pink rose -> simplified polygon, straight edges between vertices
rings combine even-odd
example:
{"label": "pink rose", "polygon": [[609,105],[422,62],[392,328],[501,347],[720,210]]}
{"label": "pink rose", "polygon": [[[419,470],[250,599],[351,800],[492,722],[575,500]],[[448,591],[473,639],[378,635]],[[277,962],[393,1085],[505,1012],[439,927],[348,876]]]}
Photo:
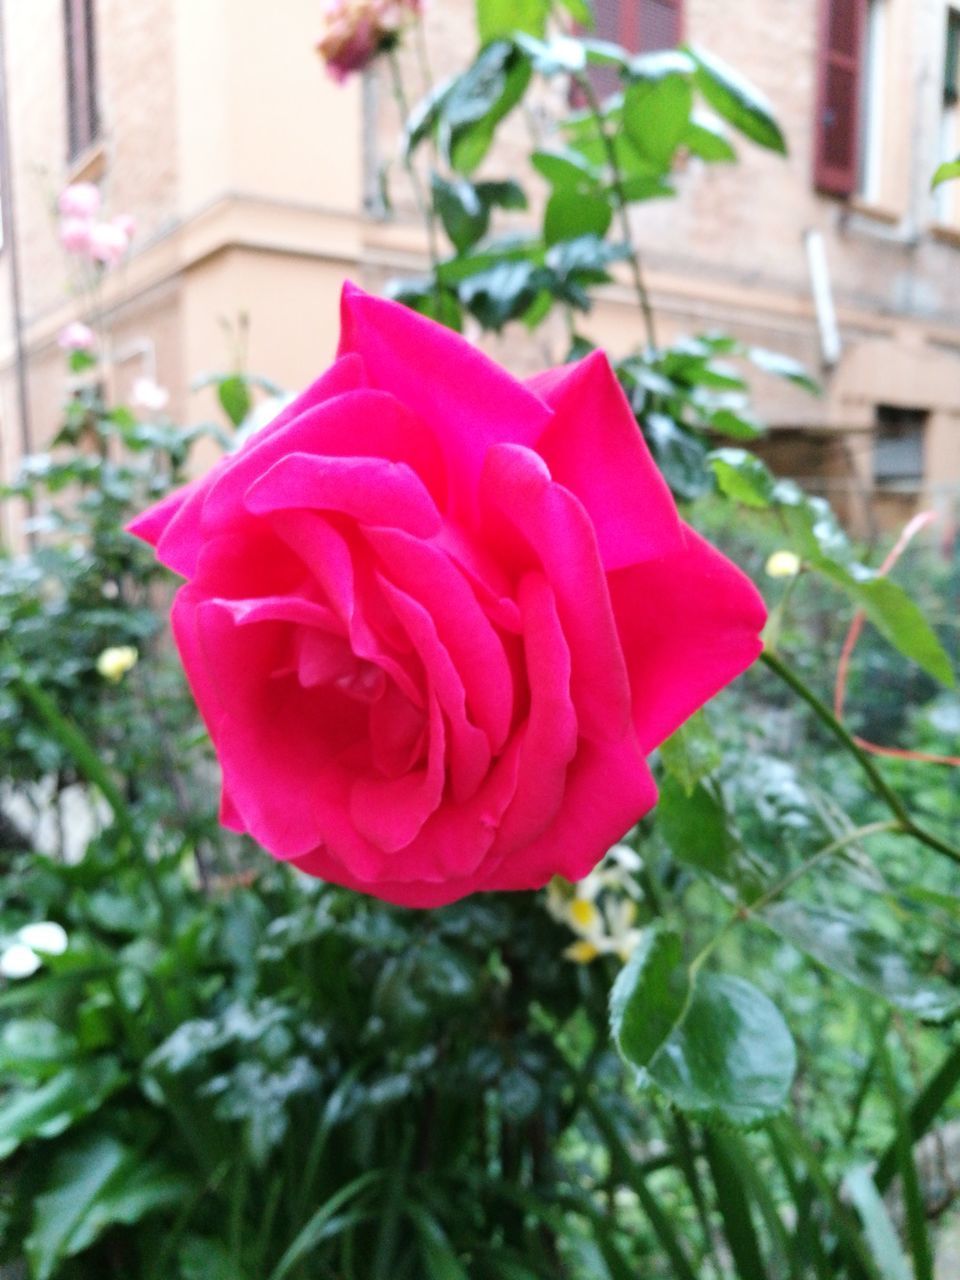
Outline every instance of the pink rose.
{"label": "pink rose", "polygon": [[61,219],[60,226],[60,239],[63,246],[68,252],[77,254],[88,255],[91,249],[91,236],[93,229],[93,225],[88,219],[72,216],[68,216]]}
{"label": "pink rose", "polygon": [[363,70],[408,21],[422,13],[422,0],[327,0],[322,11],[322,29],[316,47],[334,79],[342,82],[350,73]]}
{"label": "pink rose", "polygon": [[129,247],[129,240],[125,229],[114,222],[101,222],[93,225],[89,235],[89,252],[91,257],[106,266],[116,266],[125,256]]}
{"label": "pink rose", "polygon": [[60,194],[58,204],[59,211],[64,218],[76,218],[89,221],[96,217],[100,210],[101,200],[99,189],[93,183],[77,183],[66,187]]}
{"label": "pink rose", "polygon": [[96,344],[96,336],[93,330],[87,325],[78,321],[74,321],[65,326],[58,336],[58,347],[67,353],[92,351]]}
{"label": "pink rose", "polygon": [[186,582],[175,599],[172,624],[188,676],[223,769],[222,821],[308,873],[408,906],[438,906],[479,890],[536,889],[557,873],[577,881],[657,799],[645,757],[701,704],[756,659],[765,612],[760,596],[740,571],[681,522],[603,353],[520,383],[455,334],[409,311],[346,286],[339,356],[328,372],[266,428],[202,479],[161,502],[131,525]]}

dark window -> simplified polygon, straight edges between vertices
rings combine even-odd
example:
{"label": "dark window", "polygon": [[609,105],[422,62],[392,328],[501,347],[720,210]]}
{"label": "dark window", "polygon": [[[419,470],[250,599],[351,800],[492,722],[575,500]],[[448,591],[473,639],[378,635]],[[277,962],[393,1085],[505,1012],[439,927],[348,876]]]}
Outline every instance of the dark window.
{"label": "dark window", "polygon": [[64,19],[66,50],[66,69],[68,128],[68,159],[75,159],[96,140],[99,130],[97,91],[95,26],[95,0],[64,0]]}
{"label": "dark window", "polygon": [[822,0],[819,60],[819,84],[815,136],[815,181],[818,189],[831,195],[851,196],[857,189],[859,176],[861,101],[867,0]]}
{"label": "dark window", "polygon": [[924,442],[927,414],[924,410],[894,407],[881,405],[877,407],[874,441],[874,460],[873,471],[875,485],[879,488],[913,491],[922,487],[924,475]]}
{"label": "dark window", "polygon": [[958,99],[958,91],[960,91],[960,12],[951,8],[948,12],[947,27],[944,84],[944,105],[948,107],[956,106]]}
{"label": "dark window", "polygon": [[[594,9],[596,20],[595,37],[621,45],[633,53],[649,52],[674,47],[681,42],[683,0],[595,0]],[[618,90],[620,81],[615,69],[606,67],[593,68],[591,75],[597,94],[602,97]]]}

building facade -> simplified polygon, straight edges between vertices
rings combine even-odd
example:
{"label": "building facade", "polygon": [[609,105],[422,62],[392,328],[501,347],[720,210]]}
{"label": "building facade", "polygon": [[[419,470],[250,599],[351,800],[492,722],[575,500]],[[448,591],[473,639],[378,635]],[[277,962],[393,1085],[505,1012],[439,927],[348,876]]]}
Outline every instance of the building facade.
{"label": "building facade", "polygon": [[[55,430],[65,387],[57,334],[86,304],[72,290],[54,214],[57,193],[70,181],[96,181],[111,213],[132,213],[138,226],[129,261],[105,277],[97,305],[110,333],[109,380],[119,396],[144,372],[171,389],[173,413],[187,422],[211,415],[210,392],[189,390],[195,375],[231,364],[224,326],[244,311],[251,318],[245,365],[295,389],[316,375],[334,351],[339,284],[348,276],[372,286],[423,265],[426,243],[400,182],[389,216],[379,200],[379,172],[394,158],[398,120],[385,78],[378,73],[337,86],[324,72],[314,51],[319,15],[318,0],[137,0],[2,0],[6,147],[0,260],[0,477],[10,479],[24,451],[40,450]],[[790,145],[786,160],[743,143],[737,166],[687,164],[677,180],[679,199],[641,206],[634,217],[663,337],[718,327],[800,358],[821,377],[826,393],[819,400],[758,374],[757,407],[773,428],[765,448],[777,470],[825,487],[857,524],[898,519],[922,500],[952,512],[960,499],[960,185],[931,195],[929,178],[940,160],[960,152],[960,0],[599,0],[599,32],[642,50],[689,40],[734,66],[770,98]],[[433,0],[427,19],[428,62],[443,73],[464,65],[474,45],[473,0]],[[633,295],[625,283],[611,285],[587,328],[617,352],[642,338]],[[563,334],[547,330],[521,354],[527,366],[559,357]],[[488,162],[492,177],[511,172],[510,137]],[[423,59],[409,57],[412,94],[421,84]],[[505,341],[496,354],[515,362],[519,344]]]}

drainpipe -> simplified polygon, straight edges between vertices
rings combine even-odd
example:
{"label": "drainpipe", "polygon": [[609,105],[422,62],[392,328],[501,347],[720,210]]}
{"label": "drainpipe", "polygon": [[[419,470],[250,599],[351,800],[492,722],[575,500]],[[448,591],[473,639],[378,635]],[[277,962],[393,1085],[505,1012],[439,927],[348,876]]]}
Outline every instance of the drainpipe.
{"label": "drainpipe", "polygon": [[[22,298],[20,268],[18,254],[13,189],[10,136],[5,29],[5,0],[0,0],[0,215],[2,219],[4,246],[9,254],[11,302],[14,336],[16,379],[22,450],[25,455],[33,452],[33,446],[27,374],[27,361],[23,338]],[[29,506],[32,515],[32,502]]]}

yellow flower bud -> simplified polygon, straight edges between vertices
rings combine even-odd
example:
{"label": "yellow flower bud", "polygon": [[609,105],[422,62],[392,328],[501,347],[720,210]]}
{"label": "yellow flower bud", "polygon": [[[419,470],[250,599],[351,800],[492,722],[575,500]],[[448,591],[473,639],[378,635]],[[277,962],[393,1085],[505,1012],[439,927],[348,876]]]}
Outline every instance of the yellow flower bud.
{"label": "yellow flower bud", "polygon": [[788,550],[779,550],[770,555],[766,562],[765,571],[770,576],[776,578],[795,577],[801,570],[801,561],[796,554]]}
{"label": "yellow flower bud", "polygon": [[96,665],[98,673],[105,679],[114,683],[118,683],[128,671],[136,665],[139,655],[135,646],[125,645],[106,648],[98,657]]}

